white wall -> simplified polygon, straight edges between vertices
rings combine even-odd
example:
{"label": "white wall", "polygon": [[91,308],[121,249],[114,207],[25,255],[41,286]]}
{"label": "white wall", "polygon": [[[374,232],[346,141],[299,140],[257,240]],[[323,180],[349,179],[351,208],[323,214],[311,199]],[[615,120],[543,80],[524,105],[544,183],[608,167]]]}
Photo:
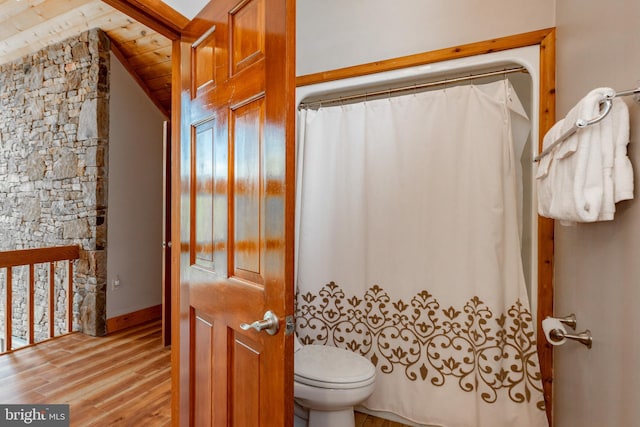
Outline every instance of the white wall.
{"label": "white wall", "polygon": [[[108,206],[107,221],[107,319],[161,304],[162,209],[162,184],[163,180],[162,145],[162,123],[165,118],[115,57],[111,54],[110,106]],[[120,281],[120,287],[113,289],[112,283],[117,277]]]}
{"label": "white wall", "polygon": [[[640,372],[638,368],[640,349],[640,260],[640,204],[636,200],[618,203],[615,221],[569,227],[556,226],[555,285],[557,314],[577,313],[579,330],[590,329],[595,337],[592,350],[570,343],[555,349],[555,414],[557,427],[640,426]],[[635,88],[640,84],[640,56],[637,49],[640,36],[640,2],[633,0],[557,0],[557,95],[558,117],[564,116],[572,106],[592,88],[606,85],[620,91]],[[640,106],[627,97],[631,115],[631,141],[629,150],[636,177],[640,171]]]}
{"label": "white wall", "polygon": [[297,75],[302,75],[439,49],[458,45],[547,28],[554,26],[555,0],[515,0],[511,1],[489,0],[482,1],[472,0],[445,1],[441,0],[297,0]]}

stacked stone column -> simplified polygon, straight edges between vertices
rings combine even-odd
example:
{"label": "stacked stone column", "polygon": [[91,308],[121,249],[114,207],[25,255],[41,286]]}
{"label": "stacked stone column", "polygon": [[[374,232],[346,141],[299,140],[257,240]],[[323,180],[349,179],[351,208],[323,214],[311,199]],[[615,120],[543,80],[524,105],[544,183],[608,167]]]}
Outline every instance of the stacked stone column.
{"label": "stacked stone column", "polygon": [[[105,309],[106,303],[106,239],[108,158],[109,40],[101,30],[94,29],[0,67],[0,251],[66,245],[81,245],[81,259],[75,262],[74,291],[73,295],[74,329],[93,335],[103,335],[106,331]],[[26,294],[26,274],[14,279],[14,315],[23,306]],[[61,286],[63,278],[57,273],[56,325],[62,324],[64,314],[59,308],[65,305],[67,296]],[[26,326],[24,315],[15,315],[14,332],[22,331]],[[47,322],[46,310],[37,309],[36,321]],[[37,290],[37,298],[46,299],[46,290]]]}

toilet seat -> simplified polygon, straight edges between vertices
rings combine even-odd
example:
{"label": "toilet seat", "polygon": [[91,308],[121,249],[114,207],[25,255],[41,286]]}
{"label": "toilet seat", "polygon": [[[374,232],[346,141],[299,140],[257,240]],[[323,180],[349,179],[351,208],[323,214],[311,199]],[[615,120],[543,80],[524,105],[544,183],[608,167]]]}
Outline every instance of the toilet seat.
{"label": "toilet seat", "polygon": [[329,389],[350,389],[368,386],[375,381],[375,368],[368,359],[351,351],[331,346],[317,345],[305,345],[294,354],[294,380],[300,383],[315,387]]}

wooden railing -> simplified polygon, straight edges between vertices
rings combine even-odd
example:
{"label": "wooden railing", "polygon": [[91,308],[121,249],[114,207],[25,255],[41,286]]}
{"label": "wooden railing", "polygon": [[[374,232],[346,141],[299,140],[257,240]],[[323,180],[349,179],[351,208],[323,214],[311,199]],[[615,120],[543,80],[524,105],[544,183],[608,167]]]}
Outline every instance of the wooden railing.
{"label": "wooden railing", "polygon": [[55,287],[55,271],[57,262],[66,261],[68,265],[66,288],[66,333],[71,332],[73,316],[72,308],[73,298],[73,260],[79,259],[79,246],[63,246],[57,247],[17,250],[4,252],[0,252],[0,270],[6,269],[5,309],[4,330],[5,352],[12,352],[13,314],[13,267],[28,266],[29,272],[27,298],[28,302],[27,345],[34,344],[34,323],[35,283],[34,266],[38,264],[49,264],[48,280],[49,284],[48,295],[48,324],[49,328],[48,339],[55,337],[55,300],[56,296]]}

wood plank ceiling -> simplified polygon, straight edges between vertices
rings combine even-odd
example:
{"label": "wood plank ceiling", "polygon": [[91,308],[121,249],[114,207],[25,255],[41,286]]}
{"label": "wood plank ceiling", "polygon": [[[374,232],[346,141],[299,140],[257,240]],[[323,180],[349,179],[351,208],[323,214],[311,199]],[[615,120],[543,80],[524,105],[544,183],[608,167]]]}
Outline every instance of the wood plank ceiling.
{"label": "wood plank ceiling", "polygon": [[[112,50],[163,113],[169,115],[171,107],[171,41],[186,24],[189,20],[158,0],[0,0],[0,65],[8,63],[89,29],[99,27],[111,38]],[[167,25],[155,25],[147,18],[162,16]],[[148,27],[141,22],[150,23]]]}

